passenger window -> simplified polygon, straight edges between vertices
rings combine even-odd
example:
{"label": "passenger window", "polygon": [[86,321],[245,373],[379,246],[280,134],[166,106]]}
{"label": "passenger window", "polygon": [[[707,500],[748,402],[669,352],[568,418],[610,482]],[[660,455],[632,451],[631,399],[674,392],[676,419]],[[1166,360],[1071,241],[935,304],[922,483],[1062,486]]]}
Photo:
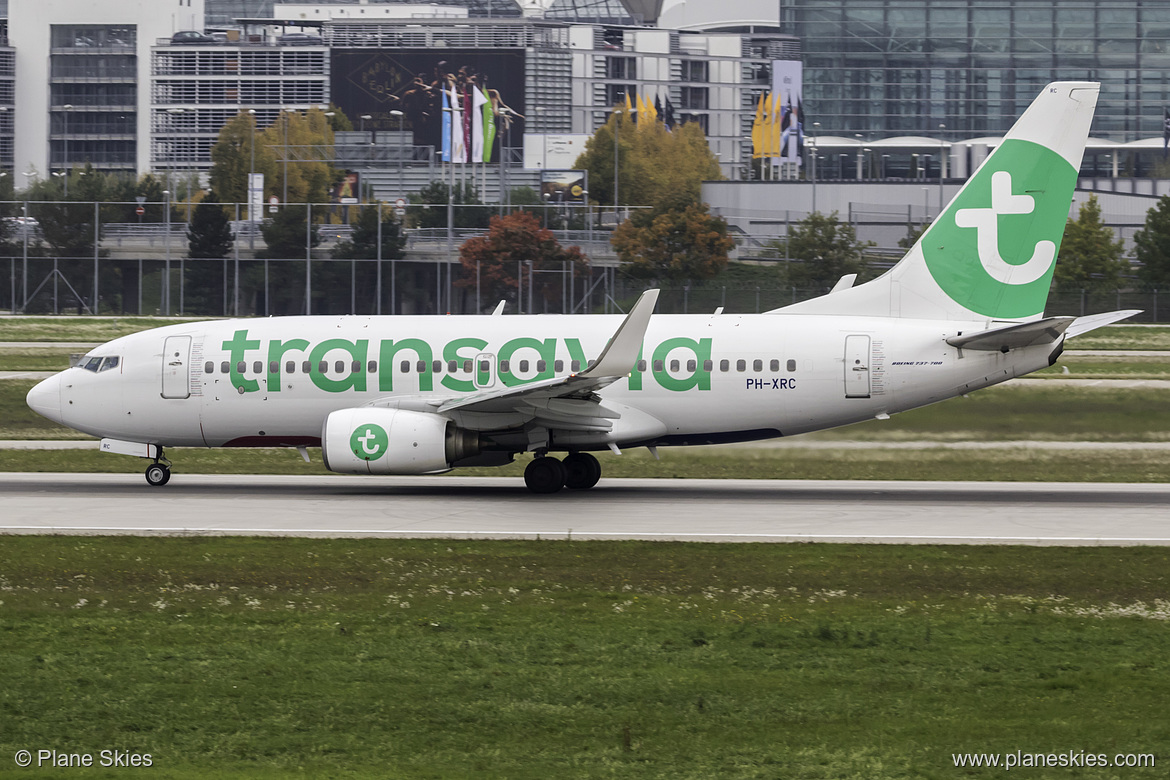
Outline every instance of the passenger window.
{"label": "passenger window", "polygon": [[780,367],[780,363],[778,359],[772,359],[770,362],[770,371],[774,372],[778,372]]}
{"label": "passenger window", "polygon": [[581,365],[579,360],[572,360],[570,364],[570,370],[575,373],[580,371],[580,365]]}
{"label": "passenger window", "polygon": [[279,373],[279,361],[270,361],[269,366],[269,373],[274,374]]}
{"label": "passenger window", "polygon": [[670,372],[678,372],[680,369],[680,361],[676,359],[671,361],[670,362]]}
{"label": "passenger window", "polygon": [[361,372],[361,362],[356,360],[351,362],[351,373],[357,374]]}
{"label": "passenger window", "polygon": [[286,361],[285,368],[285,373],[290,375],[295,373],[296,365],[295,361]]}
{"label": "passenger window", "polygon": [[405,374],[410,372],[410,361],[406,360],[402,360],[400,364],[400,372]]}
{"label": "passenger window", "polygon": [[438,360],[434,360],[432,363],[432,373],[437,374],[442,373],[442,361]]}
{"label": "passenger window", "polygon": [[421,374],[425,373],[426,369],[426,365],[427,365],[425,361],[419,360],[416,365],[416,369],[417,373]]}
{"label": "passenger window", "polygon": [[262,361],[254,361],[253,366],[253,372],[257,375],[262,374],[264,369]]}
{"label": "passenger window", "polygon": [[486,360],[479,360],[479,372],[486,373],[490,371],[490,361]]}
{"label": "passenger window", "polygon": [[501,360],[499,366],[499,370],[504,373],[508,373],[510,370],[510,360]]}
{"label": "passenger window", "polygon": [[693,359],[687,360],[686,369],[689,372],[695,372],[697,368],[697,362]]}
{"label": "passenger window", "polygon": [[546,361],[542,360],[538,360],[536,363],[536,371],[539,373],[543,373],[546,369]]}
{"label": "passenger window", "polygon": [[343,374],[345,371],[345,365],[344,361],[337,360],[339,361],[335,361],[335,372],[338,374]]}
{"label": "passenger window", "polygon": [[246,363],[243,361],[239,361],[236,366],[236,370],[238,374],[245,374],[247,370]]}
{"label": "passenger window", "polygon": [[762,359],[755,359],[753,362],[753,372],[763,372],[763,363]]}
{"label": "passenger window", "polygon": [[204,369],[206,374],[210,374],[214,373],[214,369],[215,365],[213,361],[206,361]]}
{"label": "passenger window", "polygon": [[372,374],[377,372],[377,361],[368,361],[367,366],[367,371]]}
{"label": "passenger window", "polygon": [[563,360],[554,360],[554,373],[559,373],[563,372],[564,368],[564,364]]}
{"label": "passenger window", "polygon": [[662,372],[664,368],[664,360],[653,360],[653,370],[656,372]]}
{"label": "passenger window", "polygon": [[738,372],[742,372],[746,371],[746,360],[742,359],[738,359],[736,363],[736,369]]}
{"label": "passenger window", "polygon": [[719,366],[719,370],[722,372],[728,372],[730,369],[730,361],[726,359],[721,359]]}
{"label": "passenger window", "polygon": [[447,364],[447,373],[454,373],[458,370],[458,366],[457,361],[453,360],[449,360]]}
{"label": "passenger window", "polygon": [[306,360],[302,362],[302,372],[305,374],[311,374],[311,362]]}
{"label": "passenger window", "polygon": [[795,359],[789,359],[787,362],[787,372],[794,372],[797,365]]}
{"label": "passenger window", "polygon": [[519,363],[519,372],[523,373],[527,373],[530,368],[530,362],[527,360],[520,360]]}
{"label": "passenger window", "polygon": [[470,359],[465,359],[463,363],[463,371],[466,373],[471,373],[473,369],[473,361]]}
{"label": "passenger window", "polygon": [[710,373],[713,369],[713,361],[709,359],[703,361],[703,371]]}
{"label": "passenger window", "polygon": [[638,361],[637,368],[638,372],[645,372],[647,367],[647,361],[644,359]]}
{"label": "passenger window", "polygon": [[318,365],[318,373],[323,375],[327,373],[328,369],[328,365],[327,361],[321,360]]}

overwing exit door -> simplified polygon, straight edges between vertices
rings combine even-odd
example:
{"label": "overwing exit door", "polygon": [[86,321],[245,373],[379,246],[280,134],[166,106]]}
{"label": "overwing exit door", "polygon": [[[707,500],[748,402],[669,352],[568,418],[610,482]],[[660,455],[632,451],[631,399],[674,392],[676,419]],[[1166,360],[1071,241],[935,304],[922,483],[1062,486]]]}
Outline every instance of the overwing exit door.
{"label": "overwing exit door", "polygon": [[871,394],[871,338],[866,335],[851,335],[846,337],[845,344],[844,375],[845,398],[869,398]]}

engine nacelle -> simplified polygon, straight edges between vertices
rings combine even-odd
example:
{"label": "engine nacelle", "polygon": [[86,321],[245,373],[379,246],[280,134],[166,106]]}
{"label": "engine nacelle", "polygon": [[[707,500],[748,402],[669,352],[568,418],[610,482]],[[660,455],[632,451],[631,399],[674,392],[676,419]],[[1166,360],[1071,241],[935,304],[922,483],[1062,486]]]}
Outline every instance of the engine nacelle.
{"label": "engine nacelle", "polygon": [[326,419],[322,434],[322,451],[326,469],[341,473],[391,475],[412,475],[446,471],[454,462],[479,455],[479,439],[477,434],[457,428],[448,418],[432,413],[373,407],[359,407],[332,412]]}

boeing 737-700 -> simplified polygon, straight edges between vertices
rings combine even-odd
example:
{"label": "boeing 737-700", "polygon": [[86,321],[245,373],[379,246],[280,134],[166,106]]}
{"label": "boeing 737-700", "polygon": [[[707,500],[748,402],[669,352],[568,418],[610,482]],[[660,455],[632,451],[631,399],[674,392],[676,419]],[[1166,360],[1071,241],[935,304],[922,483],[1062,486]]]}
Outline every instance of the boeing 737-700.
{"label": "boeing 737-700", "polygon": [[170,479],[167,447],[278,447],[321,447],[325,468],[342,474],[435,474],[464,466],[506,464],[523,451],[534,453],[524,481],[535,492],[591,488],[602,473],[593,451],[744,441],[794,435],[898,413],[1012,379],[1053,364],[1068,338],[1132,315],[1132,310],[1084,317],[1044,317],[1044,310],[1098,94],[1097,83],[1061,82],[1048,85],[900,262],[879,278],[854,287],[847,276],[827,295],[762,314],[654,315],[658,291],[645,291],[627,315],[317,316],[224,320],[172,325],[113,340],[93,350],[76,366],[44,380],[28,393],[28,405],[51,420],[101,438],[101,450],[150,459],[145,478],[154,486]]}

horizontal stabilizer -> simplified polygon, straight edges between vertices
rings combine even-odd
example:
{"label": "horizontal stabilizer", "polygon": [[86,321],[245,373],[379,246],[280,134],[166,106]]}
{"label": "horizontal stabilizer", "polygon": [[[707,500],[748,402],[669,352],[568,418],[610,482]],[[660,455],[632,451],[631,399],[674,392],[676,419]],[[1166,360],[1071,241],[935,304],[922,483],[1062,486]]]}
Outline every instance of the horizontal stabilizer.
{"label": "horizontal stabilizer", "polygon": [[1051,317],[1036,321],[1010,325],[951,337],[945,340],[950,345],[964,349],[1007,352],[1008,350],[1056,342],[1076,320],[1072,317]]}
{"label": "horizontal stabilizer", "polygon": [[1077,336],[1141,313],[1142,310],[1121,310],[1113,312],[1103,313],[1076,318],[1066,331],[1066,336],[1070,338]]}

